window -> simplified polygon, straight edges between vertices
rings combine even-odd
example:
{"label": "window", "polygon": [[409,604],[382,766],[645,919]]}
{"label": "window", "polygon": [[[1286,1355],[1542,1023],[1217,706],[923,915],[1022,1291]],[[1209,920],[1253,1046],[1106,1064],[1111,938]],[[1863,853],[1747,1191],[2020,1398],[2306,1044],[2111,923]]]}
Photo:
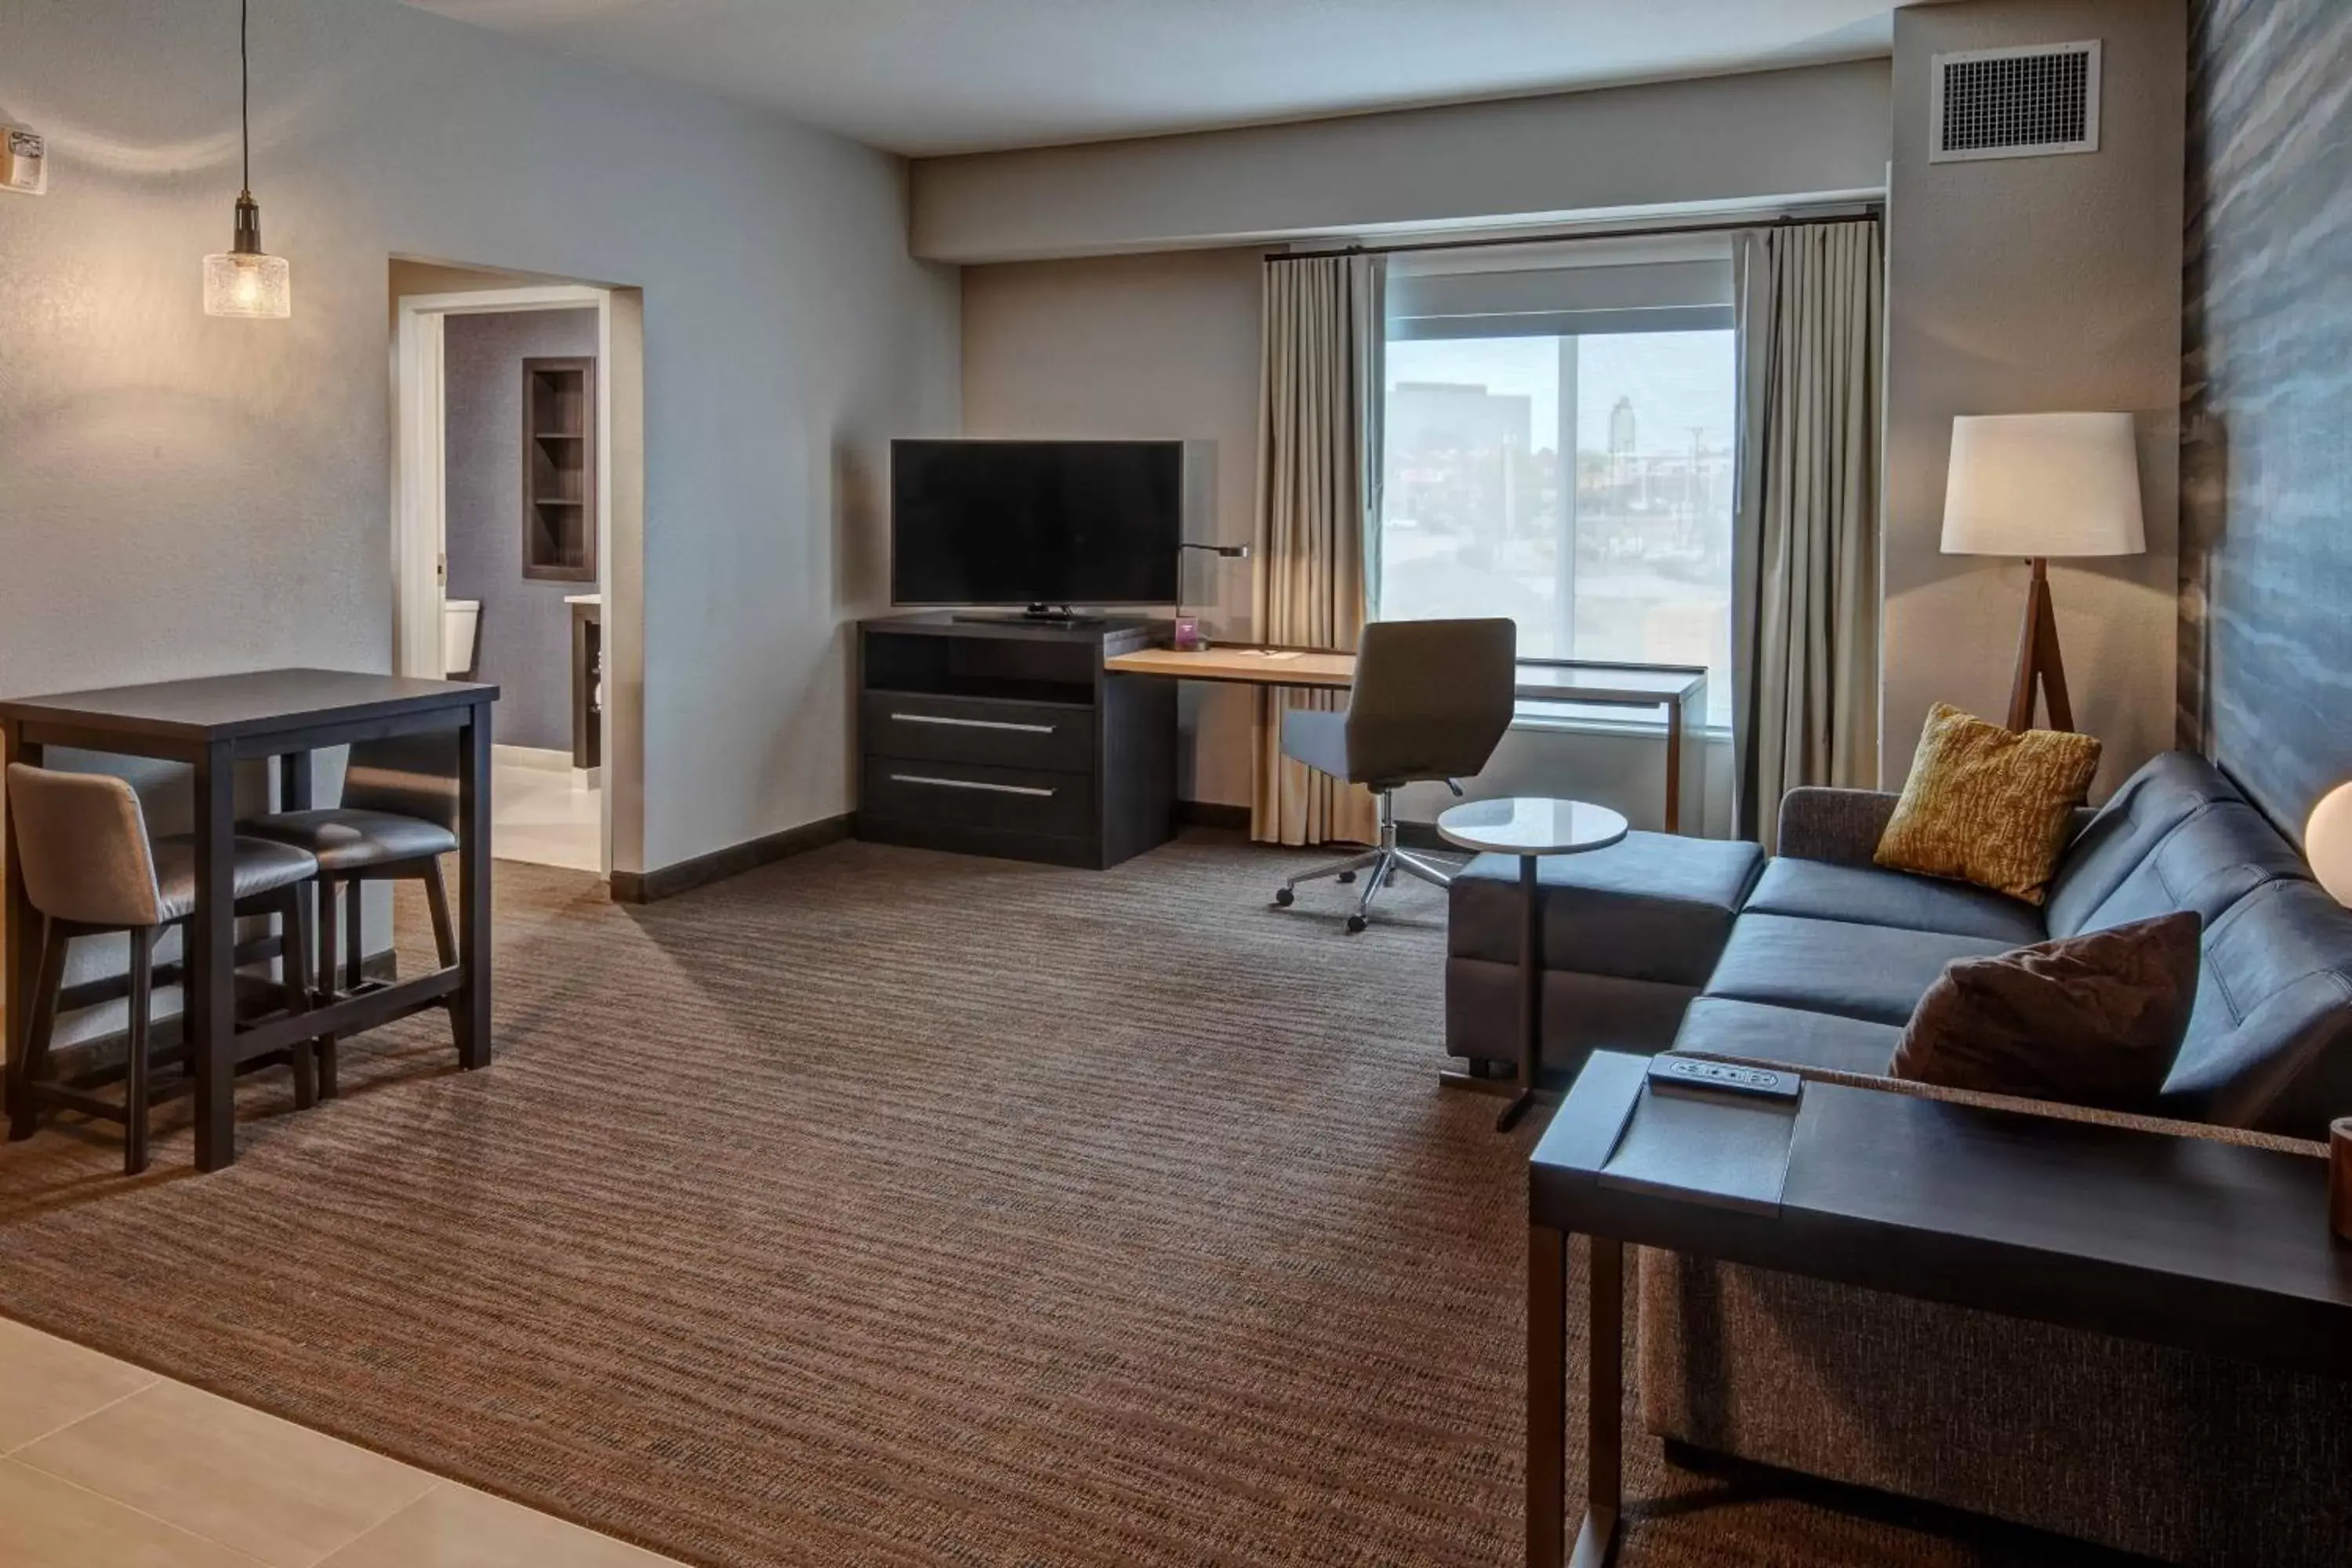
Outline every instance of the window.
{"label": "window", "polygon": [[1709,723],[1729,723],[1729,658],[1737,363],[1727,259],[1693,263],[1536,268],[1403,277],[1393,281],[1386,377],[1384,489],[1378,542],[1378,616],[1393,619],[1505,615],[1517,622],[1522,656],[1706,665]]}

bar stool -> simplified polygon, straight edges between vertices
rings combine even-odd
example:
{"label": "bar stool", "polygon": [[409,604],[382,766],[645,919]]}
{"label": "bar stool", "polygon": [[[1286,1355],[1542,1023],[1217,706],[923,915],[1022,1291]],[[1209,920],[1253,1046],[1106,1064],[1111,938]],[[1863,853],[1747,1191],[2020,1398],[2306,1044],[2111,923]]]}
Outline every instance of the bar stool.
{"label": "bar stool", "polygon": [[[150,1085],[150,1018],[155,949],[163,932],[196,910],[195,847],[192,834],[150,839],[137,793],[121,778],[9,764],[6,778],[17,853],[28,900],[44,917],[41,955],[20,1048],[8,1067],[9,1140],[30,1137],[42,1105],[61,1105],[125,1125],[125,1173],[136,1174],[147,1168],[149,1110],[160,1095]],[[128,933],[130,1015],[125,1093],[122,1106],[48,1078],[51,1038],[62,994],[68,943],[78,937]],[[293,847],[240,836],[235,840],[233,886],[236,914],[276,914],[283,920],[282,1004],[289,1014],[310,1009],[310,980],[299,886],[317,872],[313,857]],[[293,1068],[298,1108],[308,1108],[317,1098],[310,1047],[300,1043],[285,1052]]]}
{"label": "bar stool", "polygon": [[[456,851],[458,792],[455,742],[449,735],[438,733],[357,742],[351,746],[341,805],[268,815],[240,823],[238,831],[300,848],[317,861],[319,891],[318,974],[323,1004],[346,994],[342,971],[347,966],[351,991],[361,987],[362,959],[361,887],[368,881],[417,880],[424,885],[439,963],[445,971],[458,963],[457,944],[440,857]],[[336,1037],[324,1034],[317,1041],[320,1094],[334,1099],[337,1085]],[[335,899],[340,889],[347,901],[340,923]]]}

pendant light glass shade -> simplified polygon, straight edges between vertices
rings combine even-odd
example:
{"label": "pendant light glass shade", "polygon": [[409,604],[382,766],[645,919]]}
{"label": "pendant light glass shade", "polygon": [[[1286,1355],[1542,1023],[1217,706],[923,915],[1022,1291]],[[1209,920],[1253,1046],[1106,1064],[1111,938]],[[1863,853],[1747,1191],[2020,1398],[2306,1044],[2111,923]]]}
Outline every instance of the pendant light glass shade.
{"label": "pendant light glass shade", "polygon": [[250,145],[249,121],[249,68],[246,36],[247,0],[240,0],[241,139],[247,182],[235,205],[233,249],[204,258],[204,309],[211,316],[252,319],[285,319],[290,316],[290,268],[286,258],[268,255],[261,247],[258,206],[249,189]]}
{"label": "pendant light glass shade", "polygon": [[205,310],[209,316],[281,319],[290,317],[289,266],[286,258],[259,254],[231,253],[207,255],[204,262]]}

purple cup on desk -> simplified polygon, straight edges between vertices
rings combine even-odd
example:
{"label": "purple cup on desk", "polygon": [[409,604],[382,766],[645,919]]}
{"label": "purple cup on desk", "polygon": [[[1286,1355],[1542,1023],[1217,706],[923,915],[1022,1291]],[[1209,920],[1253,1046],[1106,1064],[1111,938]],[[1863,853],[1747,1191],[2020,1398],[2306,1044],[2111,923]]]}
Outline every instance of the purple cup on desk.
{"label": "purple cup on desk", "polygon": [[1192,616],[1179,616],[1174,619],[1173,647],[1181,650],[1195,650],[1202,646],[1199,618]]}

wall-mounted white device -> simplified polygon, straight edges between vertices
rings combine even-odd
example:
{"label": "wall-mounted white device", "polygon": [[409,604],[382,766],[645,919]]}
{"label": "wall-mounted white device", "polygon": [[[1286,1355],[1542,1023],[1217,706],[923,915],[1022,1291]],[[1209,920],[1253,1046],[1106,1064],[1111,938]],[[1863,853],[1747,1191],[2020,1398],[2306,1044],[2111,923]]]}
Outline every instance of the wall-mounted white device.
{"label": "wall-mounted white device", "polygon": [[2096,40],[1934,55],[1932,61],[1930,163],[2095,153],[2099,149],[2102,47]]}
{"label": "wall-mounted white device", "polygon": [[47,153],[45,137],[26,126],[0,125],[0,191],[37,195],[45,193],[47,183]]}

